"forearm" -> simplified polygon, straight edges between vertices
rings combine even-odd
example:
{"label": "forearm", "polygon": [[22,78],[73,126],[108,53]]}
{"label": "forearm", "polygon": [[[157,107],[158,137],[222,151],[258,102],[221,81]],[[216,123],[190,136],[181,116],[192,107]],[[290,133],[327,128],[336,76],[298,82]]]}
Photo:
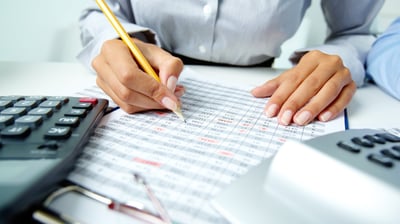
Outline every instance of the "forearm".
{"label": "forearm", "polygon": [[380,36],[374,44],[369,53],[367,59],[367,73],[375,82],[379,86],[385,91],[396,98],[400,100],[400,45],[398,41],[400,40],[400,18],[387,29],[384,34]]}

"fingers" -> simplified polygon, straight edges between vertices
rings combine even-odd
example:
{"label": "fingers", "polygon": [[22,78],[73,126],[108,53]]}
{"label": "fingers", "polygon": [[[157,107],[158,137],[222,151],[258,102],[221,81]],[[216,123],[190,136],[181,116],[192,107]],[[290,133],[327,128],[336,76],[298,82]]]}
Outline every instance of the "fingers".
{"label": "fingers", "polygon": [[299,125],[305,125],[314,119],[316,115],[328,105],[332,101],[337,97],[344,85],[351,81],[347,69],[342,68],[341,61],[337,56],[326,57],[321,61],[315,60],[316,57],[320,58],[323,57],[313,53],[305,56],[304,60],[301,60],[295,68],[289,71],[291,77],[298,77],[296,78],[288,78],[287,80],[280,89],[282,91],[281,95],[287,97],[278,116],[280,123],[287,125],[291,123],[294,116],[293,122]]}
{"label": "fingers", "polygon": [[277,116],[280,124],[287,125],[293,122],[299,125],[306,125],[317,117],[323,121],[332,119],[340,113],[347,105],[350,101],[356,88],[349,71],[343,64],[341,60],[338,56],[328,55],[318,51],[312,51],[303,56],[298,65],[282,74],[276,78],[253,90],[252,92],[254,96],[259,97],[271,96],[265,107],[265,114],[269,117]]}
{"label": "fingers", "polygon": [[321,121],[328,121],[333,119],[339,115],[350,102],[356,91],[356,86],[355,82],[351,82],[349,85],[345,86],[339,96],[322,112],[318,115],[318,119]]}
{"label": "fingers", "polygon": [[[129,113],[139,112],[145,110],[167,108],[171,110],[175,110],[179,104],[179,100],[174,93],[177,79],[182,68],[169,68],[168,65],[161,66],[157,65],[157,68],[164,69],[173,73],[173,78],[169,78],[169,76],[165,74],[165,81],[173,91],[167,88],[167,86],[158,82],[152,77],[143,72],[136,63],[129,50],[121,40],[112,40],[106,42],[103,46],[100,54],[94,59],[92,64],[97,73],[97,84],[123,109]],[[153,58],[163,58],[167,61],[167,54],[159,48],[153,48],[153,54],[158,54],[165,55],[160,57],[156,56]],[[163,59],[157,59],[160,61]]]}
{"label": "fingers", "polygon": [[319,120],[323,121],[327,121],[332,119],[336,117],[347,106],[355,92],[356,88],[355,84],[352,80],[340,79],[340,75],[336,75],[330,79],[316,95],[302,108],[295,114],[294,118],[294,123],[301,125],[307,124],[313,120],[317,115]]}
{"label": "fingers", "polygon": [[138,46],[142,51],[142,52],[149,62],[158,73],[162,83],[167,86],[167,88],[171,90],[171,93],[175,91],[177,81],[181,72],[183,68],[183,62],[177,57],[172,56],[171,54],[165,51],[161,51],[157,54],[152,53],[156,51],[158,47],[152,44],[145,43],[138,40],[136,42]]}
{"label": "fingers", "polygon": [[276,78],[269,81],[268,81],[262,85],[255,88],[251,91],[252,95],[259,98],[271,96],[276,90],[279,86],[279,78]]}
{"label": "fingers", "polygon": [[97,77],[96,81],[98,86],[108,95],[112,98],[114,102],[118,104],[122,109],[129,113],[133,113],[145,110],[152,109],[159,109],[163,108],[160,104],[154,101],[154,100],[147,96],[131,90],[116,78],[117,76],[109,64],[105,61],[104,57],[97,57],[94,61],[95,66],[97,71]]}
{"label": "fingers", "polygon": [[124,101],[117,95],[113,92],[109,85],[107,85],[104,81],[99,78],[96,79],[97,84],[103,91],[107,93],[116,104],[127,113],[134,113],[151,109],[163,109],[164,107],[157,103],[153,104],[151,104],[155,102],[150,99],[143,100],[140,100],[139,96],[136,104],[129,104]]}

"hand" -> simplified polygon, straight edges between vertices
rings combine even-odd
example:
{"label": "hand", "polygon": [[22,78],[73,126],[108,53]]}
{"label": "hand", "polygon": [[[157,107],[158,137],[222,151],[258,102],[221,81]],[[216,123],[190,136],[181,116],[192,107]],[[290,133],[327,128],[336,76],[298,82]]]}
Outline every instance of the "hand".
{"label": "hand", "polygon": [[133,40],[155,70],[161,79],[161,83],[157,82],[154,78],[142,71],[134,59],[129,49],[121,40],[116,39],[105,42],[102,47],[100,54],[93,60],[92,65],[97,73],[97,85],[107,94],[124,110],[129,113],[133,113],[146,110],[167,108],[173,111],[180,104],[179,97],[183,94],[184,88],[181,86],[176,86],[177,81],[184,65],[180,59],[171,55],[155,45],[146,43],[136,39]]}
{"label": "hand", "polygon": [[296,66],[286,71],[277,77],[252,90],[252,94],[256,97],[270,97],[265,108],[265,114],[269,117],[277,116],[280,124],[284,125],[288,125],[293,122],[299,125],[306,125],[317,117],[321,121],[328,121],[336,117],[347,106],[355,92],[356,88],[356,84],[352,79],[349,70],[343,65],[342,61],[338,56],[325,54],[319,51],[310,51],[304,55]]}

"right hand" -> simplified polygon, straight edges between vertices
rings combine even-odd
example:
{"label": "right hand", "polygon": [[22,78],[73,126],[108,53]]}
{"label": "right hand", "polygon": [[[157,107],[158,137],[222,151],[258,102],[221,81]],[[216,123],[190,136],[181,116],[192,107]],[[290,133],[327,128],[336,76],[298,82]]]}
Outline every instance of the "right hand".
{"label": "right hand", "polygon": [[168,109],[173,110],[180,105],[179,97],[184,94],[184,86],[176,86],[177,81],[183,68],[183,63],[179,58],[175,57],[153,44],[149,44],[133,38],[133,40],[159,76],[162,83],[160,83],[140,69],[140,67],[136,62],[127,46],[121,40],[117,39],[106,41],[102,46],[100,54],[93,59],[92,65],[97,73],[97,84],[122,109],[128,113],[134,113],[147,110],[156,109]]}

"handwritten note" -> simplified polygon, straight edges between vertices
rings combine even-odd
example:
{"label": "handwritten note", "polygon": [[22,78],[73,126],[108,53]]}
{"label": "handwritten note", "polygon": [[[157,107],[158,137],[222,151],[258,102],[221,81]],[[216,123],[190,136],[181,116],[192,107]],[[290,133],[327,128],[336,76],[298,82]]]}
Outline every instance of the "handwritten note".
{"label": "handwritten note", "polygon": [[115,111],[103,119],[78,161],[75,169],[68,178],[71,181],[97,192],[121,201],[139,200],[151,207],[145,195],[133,182],[131,172],[138,172],[145,176],[150,186],[167,209],[174,222],[181,223],[226,223],[227,221],[213,209],[209,202],[223,188],[264,159],[274,154],[287,139],[303,140],[327,133],[344,129],[344,115],[328,123],[315,122],[304,127],[294,126],[280,126],[275,118],[267,118],[262,112],[267,99],[259,99],[252,97],[247,88],[229,87],[189,77],[180,82],[186,87],[186,93],[182,98],[182,107],[187,123],[183,123],[170,111],[155,111],[136,114],[127,114],[120,110]]}

